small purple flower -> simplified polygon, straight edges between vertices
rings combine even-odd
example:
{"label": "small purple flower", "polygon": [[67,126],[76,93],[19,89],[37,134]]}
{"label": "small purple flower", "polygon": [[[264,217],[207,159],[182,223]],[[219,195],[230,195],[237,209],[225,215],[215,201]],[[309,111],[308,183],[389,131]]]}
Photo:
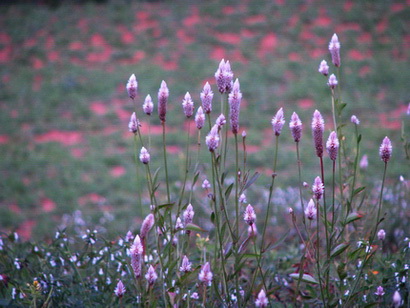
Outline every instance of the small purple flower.
{"label": "small purple flower", "polygon": [[316,200],[320,200],[324,192],[325,187],[320,177],[318,176],[317,176],[314,181],[314,183],[312,186],[312,190]]}
{"label": "small purple flower", "polygon": [[392,145],[390,140],[387,136],[384,138],[379,150],[380,159],[386,163],[390,160],[392,153]]}
{"label": "small purple flower", "polygon": [[255,301],[255,303],[256,307],[265,308],[269,305],[269,302],[265,292],[262,288],[258,295]]}
{"label": "small purple flower", "polygon": [[410,103],[408,104],[407,113],[406,111],[407,115],[410,115]]}
{"label": "small purple flower", "polygon": [[244,129],[242,132],[242,138],[246,138],[247,133],[246,132]]}
{"label": "small purple flower", "polygon": [[225,69],[225,61],[226,60],[222,59],[216,72],[215,73],[215,78],[218,89],[221,94],[224,93],[225,93],[226,88],[225,83],[224,71]]}
{"label": "small purple flower", "polygon": [[356,125],[359,125],[360,124],[360,120],[355,116],[357,115],[352,115],[351,118],[351,122]]}
{"label": "small purple flower", "polygon": [[386,233],[384,229],[380,229],[377,234],[379,240],[382,241],[385,239]]}
{"label": "small purple flower", "polygon": [[211,113],[212,109],[212,101],[214,94],[211,89],[211,87],[207,81],[202,92],[201,91],[200,98],[201,98],[203,111],[207,114]]}
{"label": "small purple flower", "polygon": [[114,290],[115,295],[120,298],[122,298],[126,291],[126,289],[124,285],[121,280],[119,280],[115,289]]}
{"label": "small purple flower", "polygon": [[141,242],[140,236],[138,235],[137,234],[134,240],[133,244],[130,249],[131,255],[142,255],[144,250],[143,246]]}
{"label": "small purple flower", "polygon": [[176,220],[175,228],[176,230],[180,230],[184,228],[184,226],[181,219],[180,218],[179,216]]}
{"label": "small purple flower", "polygon": [[325,76],[328,76],[329,71],[329,67],[326,61],[324,60],[322,60],[319,66],[319,67],[318,71]]}
{"label": "small purple flower", "polygon": [[128,242],[132,241],[134,238],[134,237],[131,231],[128,231],[125,237],[125,241]]}
{"label": "small purple flower", "polygon": [[182,103],[184,113],[187,118],[190,118],[193,114],[194,108],[194,104],[192,100],[191,96],[188,91],[185,95],[184,99]]}
{"label": "small purple flower", "polygon": [[132,74],[129,79],[126,86],[126,89],[130,98],[133,99],[136,97],[137,93],[138,83],[134,74]]}
{"label": "small purple flower", "polygon": [[316,154],[319,158],[323,156],[323,140],[324,122],[323,118],[321,114],[318,110],[315,110],[312,121],[312,130],[315,148],[316,150]]}
{"label": "small purple flower", "polygon": [[309,220],[313,220],[316,216],[317,214],[317,210],[314,202],[313,199],[311,199],[308,204],[305,210],[305,214],[306,216]]}
{"label": "small purple flower", "polygon": [[329,50],[331,54],[332,59],[332,63],[337,67],[340,67],[341,63],[340,54],[340,47],[341,47],[340,43],[336,34],[334,34],[331,39],[330,43],[329,44]]}
{"label": "small purple flower", "polygon": [[378,286],[375,293],[374,294],[379,297],[381,297],[385,294],[384,289],[382,286]]}
{"label": "small purple flower", "polygon": [[196,115],[195,116],[195,120],[196,126],[199,130],[200,129],[204,126],[205,119],[205,115],[201,106],[200,106],[197,111]]}
{"label": "small purple flower", "polygon": [[402,303],[402,299],[400,293],[396,290],[394,294],[393,295],[393,304],[394,308],[398,308],[400,307]]}
{"label": "small purple flower", "polygon": [[228,101],[230,106],[230,122],[233,135],[238,133],[239,125],[239,119],[240,105],[242,97],[242,93],[240,91],[240,84],[238,79],[236,79],[231,92],[228,97]]}
{"label": "small purple flower", "polygon": [[275,116],[272,118],[271,123],[276,136],[279,136],[283,127],[284,123],[285,125],[285,120],[283,110],[283,108],[280,108],[277,112]]}
{"label": "small purple flower", "polygon": [[212,128],[211,130],[206,137],[205,140],[208,147],[209,151],[214,152],[218,147],[220,138],[218,132],[218,126],[215,124]]}
{"label": "small purple flower", "polygon": [[246,208],[244,214],[244,218],[245,222],[249,225],[253,225],[254,224],[256,219],[256,215],[254,210],[251,204],[249,204]]}
{"label": "small purple flower", "polygon": [[248,237],[252,237],[256,236],[258,231],[257,230],[256,224],[252,224],[254,225],[249,225],[248,228]]}
{"label": "small purple flower", "polygon": [[[188,224],[192,223],[193,219],[195,213],[191,204],[189,204],[183,214],[184,222],[184,224],[185,228]],[[189,236],[190,233],[190,230],[186,230],[186,232]]]}
{"label": "small purple flower", "polygon": [[289,127],[291,131],[293,138],[295,142],[299,142],[301,138],[302,127],[302,123],[299,117],[296,112],[293,112],[291,119],[289,123]]}
{"label": "small purple flower", "polygon": [[148,94],[145,99],[144,103],[143,104],[143,110],[145,114],[150,115],[152,114],[154,106],[152,100],[151,96]]}
{"label": "small purple flower", "polygon": [[143,240],[144,239],[152,228],[155,222],[154,217],[155,216],[151,213],[148,215],[147,215],[143,222],[141,226],[140,232],[140,236]]}
{"label": "small purple flower", "polygon": [[190,272],[192,270],[192,266],[191,263],[186,255],[184,255],[182,261],[180,269],[180,271],[186,273],[186,272]]}
{"label": "small purple flower", "polygon": [[239,203],[247,203],[246,195],[243,193],[242,193],[239,198],[239,200],[238,198]]}
{"label": "small purple flower", "polygon": [[220,130],[223,126],[224,125],[226,124],[226,119],[224,115],[222,114],[220,114],[216,120],[216,126],[217,124]]}
{"label": "small purple flower", "polygon": [[326,148],[329,156],[332,161],[335,161],[337,157],[338,153],[339,145],[339,141],[337,137],[337,135],[335,131],[332,131],[330,134],[326,144]]}
{"label": "small purple flower", "polygon": [[202,184],[202,188],[205,189],[209,189],[211,186],[208,180],[206,179],[205,179]]}
{"label": "small purple flower", "polygon": [[140,161],[144,164],[148,164],[150,161],[150,155],[148,151],[145,147],[142,147],[140,153],[140,157],[139,155]]}
{"label": "small purple flower", "polygon": [[233,77],[234,77],[230,64],[229,60],[228,59],[225,63],[224,75],[225,83],[225,92],[230,93],[232,89],[233,85]]}
{"label": "small purple flower", "polygon": [[203,265],[198,277],[201,282],[210,286],[213,278],[213,274],[211,270],[209,262],[207,262]]}
{"label": "small purple flower", "polygon": [[140,239],[139,235],[136,235],[133,244],[130,249],[131,257],[131,265],[133,269],[135,277],[139,278],[140,276],[141,278],[141,257],[144,251],[144,249]]}
{"label": "small purple flower", "polygon": [[136,116],[135,112],[133,112],[130,118],[129,124],[128,125],[129,131],[135,134],[135,132],[136,134],[140,125],[140,123]]}
{"label": "small purple flower", "polygon": [[149,285],[152,286],[154,284],[158,277],[154,268],[152,265],[150,265],[145,276],[146,279]]}
{"label": "small purple flower", "polygon": [[366,154],[364,155],[363,155],[360,161],[359,165],[361,169],[366,169],[368,166],[368,158]]}
{"label": "small purple flower", "polygon": [[161,83],[160,90],[159,88],[158,95],[158,109],[159,119],[162,121],[160,122],[165,122],[166,120],[167,105],[169,94],[169,90],[165,81],[163,80]]}
{"label": "small purple flower", "polygon": [[338,82],[335,75],[333,74],[331,74],[328,80],[328,86],[332,89],[333,89],[337,86]]}

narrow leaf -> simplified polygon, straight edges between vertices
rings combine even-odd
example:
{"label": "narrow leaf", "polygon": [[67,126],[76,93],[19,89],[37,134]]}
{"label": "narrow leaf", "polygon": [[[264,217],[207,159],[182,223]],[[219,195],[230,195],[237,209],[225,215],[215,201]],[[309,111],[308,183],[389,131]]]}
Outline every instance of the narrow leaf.
{"label": "narrow leaf", "polygon": [[[302,278],[301,279],[302,281],[307,283],[318,284],[318,283],[311,275],[307,274],[303,274]],[[290,277],[296,280],[300,279],[299,278],[299,273],[293,273],[289,275],[291,276]]]}
{"label": "narrow leaf", "polygon": [[343,243],[339,245],[334,248],[331,252],[331,258],[333,258],[339,255],[345,251],[349,246],[349,244],[347,243]]}
{"label": "narrow leaf", "polygon": [[186,230],[188,230],[200,232],[205,232],[207,231],[203,229],[197,225],[190,223],[188,223],[185,227]]}
{"label": "narrow leaf", "polygon": [[243,189],[243,191],[250,187],[258,178],[260,174],[258,173],[260,172],[255,172],[251,178],[250,177],[249,181],[247,181]]}

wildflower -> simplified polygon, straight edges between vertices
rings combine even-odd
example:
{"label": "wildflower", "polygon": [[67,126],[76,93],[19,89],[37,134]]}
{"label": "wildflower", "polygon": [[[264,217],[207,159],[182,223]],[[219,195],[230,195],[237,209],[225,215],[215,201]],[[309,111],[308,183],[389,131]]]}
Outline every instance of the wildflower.
{"label": "wildflower", "polygon": [[361,169],[366,169],[368,166],[368,158],[366,154],[364,155],[363,155],[360,161],[359,165]]}
{"label": "wildflower", "polygon": [[148,164],[150,161],[150,155],[146,148],[144,147],[142,147],[140,153],[140,157],[139,155],[140,161],[144,164]]}
{"label": "wildflower", "polygon": [[400,307],[401,303],[402,303],[402,299],[400,293],[396,290],[393,296],[393,304],[394,308],[396,308]]}
{"label": "wildflower", "polygon": [[213,152],[218,148],[219,144],[219,140],[220,140],[218,132],[218,126],[216,125],[214,125],[211,130],[206,137],[206,140],[205,140],[208,147],[209,151]]}
{"label": "wildflower", "polygon": [[210,266],[209,262],[207,262],[203,265],[198,277],[200,281],[210,286],[213,278],[213,274],[210,268]]}
{"label": "wildflower", "polygon": [[256,307],[260,307],[263,308],[267,307],[269,303],[267,298],[266,295],[265,291],[262,288],[258,295],[256,301],[255,299],[255,303]]}
{"label": "wildflower", "polygon": [[332,161],[335,161],[337,157],[339,146],[339,141],[337,137],[337,135],[335,131],[332,131],[330,134],[326,144],[326,148],[329,156]]}
{"label": "wildflower", "polygon": [[242,97],[242,93],[240,91],[240,84],[238,79],[236,79],[231,93],[229,95],[228,100],[230,107],[230,120],[231,128],[233,133],[236,134],[238,133],[239,125],[239,117],[240,105]]}
{"label": "wildflower", "polygon": [[251,204],[248,204],[244,213],[244,218],[245,222],[249,225],[253,225],[256,219],[256,215],[254,210]]}
{"label": "wildflower", "polygon": [[325,187],[320,177],[318,176],[317,176],[314,181],[314,183],[312,186],[312,190],[316,200],[320,200],[324,192]]}
{"label": "wildflower", "polygon": [[133,269],[135,275],[138,279],[141,275],[141,255],[143,254],[144,250],[143,246],[140,239],[139,235],[136,235],[133,245],[132,245],[130,250],[131,256],[131,265]]}
{"label": "wildflower", "polygon": [[239,200],[238,198],[239,203],[247,203],[246,195],[243,193],[242,193],[239,198]]}
{"label": "wildflower", "polygon": [[191,96],[188,91],[185,95],[185,96],[182,103],[184,113],[187,118],[190,118],[193,114],[194,108],[194,104],[192,100]]}
{"label": "wildflower", "polygon": [[187,224],[192,223],[193,219],[195,213],[191,204],[189,204],[183,214],[184,222],[185,227]]}
{"label": "wildflower", "polygon": [[197,292],[193,292],[195,293],[192,293],[191,298],[196,300],[199,299],[199,296]]}
{"label": "wildflower", "polygon": [[128,231],[125,237],[125,241],[128,242],[132,240],[133,240],[134,237],[133,236],[131,232],[132,231]]}
{"label": "wildflower", "polygon": [[169,90],[165,81],[163,80],[161,84],[160,88],[158,92],[158,109],[159,119],[162,121],[160,122],[165,122],[166,120],[167,103],[169,95]]}
{"label": "wildflower", "polygon": [[379,150],[380,159],[386,163],[390,160],[392,152],[392,147],[390,139],[387,136],[384,138]]}
{"label": "wildflower", "polygon": [[406,111],[407,115],[410,115],[410,103],[408,104],[407,113]]}
{"label": "wildflower", "polygon": [[124,285],[121,280],[119,280],[115,289],[114,290],[115,295],[120,298],[122,298],[126,291],[126,289]]}
{"label": "wildflower", "polygon": [[377,296],[381,297],[385,294],[384,289],[382,286],[378,286],[375,293],[373,293]]}
{"label": "wildflower", "polygon": [[360,124],[360,120],[355,116],[357,115],[352,115],[351,118],[351,122],[356,125],[359,125]]}
{"label": "wildflower", "polygon": [[129,79],[126,86],[126,89],[130,98],[133,99],[135,98],[137,93],[138,83],[136,79],[135,74],[132,74]]}
{"label": "wildflower", "polygon": [[192,266],[191,263],[186,255],[184,255],[182,261],[180,269],[181,272],[190,272],[192,270]]}
{"label": "wildflower", "polygon": [[151,265],[150,265],[145,276],[146,279],[149,285],[152,286],[154,284],[158,277],[153,266]]}
{"label": "wildflower", "polygon": [[380,229],[377,234],[379,240],[383,241],[385,238],[386,234],[384,229]]}
{"label": "wildflower", "polygon": [[224,75],[225,85],[225,92],[229,93],[232,91],[233,83],[233,77],[234,77],[230,64],[229,60],[228,59],[225,63]]}
{"label": "wildflower", "polygon": [[332,59],[332,63],[337,67],[340,67],[341,63],[340,54],[340,43],[336,34],[334,34],[331,39],[330,43],[329,44],[329,50],[331,54]]}
{"label": "wildflower", "polygon": [[242,132],[242,138],[246,138],[247,133],[246,132],[244,129]]}
{"label": "wildflower", "polygon": [[272,119],[271,123],[276,136],[279,136],[283,127],[285,120],[283,112],[283,108],[280,108]]}
{"label": "wildflower", "polygon": [[305,210],[305,214],[306,216],[309,220],[313,220],[316,216],[317,214],[317,210],[314,202],[313,199],[311,199],[308,204]]}
{"label": "wildflower", "polygon": [[256,236],[258,231],[257,230],[256,224],[251,224],[253,225],[249,225],[248,228],[248,237],[251,237]]}
{"label": "wildflower", "polygon": [[154,215],[151,213],[146,216],[146,217],[143,221],[140,231],[140,238],[143,239],[144,239],[152,228],[155,222]]}
{"label": "wildflower", "polygon": [[203,89],[203,90],[200,95],[201,100],[202,104],[203,111],[207,114],[211,113],[212,109],[212,101],[214,93],[212,91],[210,86],[208,82],[207,81]]}
{"label": "wildflower", "polygon": [[309,186],[309,184],[308,183],[304,181],[303,184],[302,182],[303,187],[308,188]]}
{"label": "wildflower", "polygon": [[145,99],[144,103],[143,104],[143,110],[145,114],[150,115],[152,114],[154,106],[152,100],[151,96],[148,94]]}
{"label": "wildflower", "polygon": [[288,209],[288,213],[291,214],[295,213],[294,212],[294,211],[290,206]]}
{"label": "wildflower", "polygon": [[228,93],[230,92],[232,88],[233,74],[229,61],[224,62],[224,59],[222,59],[217,70],[215,74],[215,77],[219,92],[222,94],[223,93]]}
{"label": "wildflower", "polygon": [[175,229],[178,230],[183,229],[184,227],[184,226],[179,216],[176,220],[176,222]]}
{"label": "wildflower", "polygon": [[316,151],[316,155],[319,157],[323,157],[323,140],[324,122],[323,118],[321,114],[318,110],[315,110],[312,121],[312,128],[314,143]]}
{"label": "wildflower", "polygon": [[216,125],[218,125],[219,129],[221,129],[223,125],[227,124],[226,123],[226,119],[224,115],[222,114],[220,114],[216,120]]}
{"label": "wildflower", "polygon": [[203,127],[205,120],[205,115],[201,106],[200,106],[197,111],[196,115],[195,116],[195,122],[198,129],[201,129]]}
{"label": "wildflower", "polygon": [[202,184],[202,188],[205,189],[209,189],[211,186],[208,180],[206,179],[205,179]]}
{"label": "wildflower", "polygon": [[325,76],[327,76],[329,72],[329,67],[326,61],[324,60],[322,60],[319,66],[319,67],[318,71]]}
{"label": "wildflower", "polygon": [[333,74],[331,74],[328,80],[328,86],[332,89],[333,89],[337,86],[338,82],[335,75]]}
{"label": "wildflower", "polygon": [[302,124],[301,120],[300,119],[296,112],[293,112],[291,119],[289,123],[289,127],[291,131],[293,138],[295,142],[299,142],[301,138]]}
{"label": "wildflower", "polygon": [[129,124],[128,125],[129,131],[135,134],[135,132],[136,134],[140,125],[140,123],[136,116],[135,112],[133,112],[130,118]]}

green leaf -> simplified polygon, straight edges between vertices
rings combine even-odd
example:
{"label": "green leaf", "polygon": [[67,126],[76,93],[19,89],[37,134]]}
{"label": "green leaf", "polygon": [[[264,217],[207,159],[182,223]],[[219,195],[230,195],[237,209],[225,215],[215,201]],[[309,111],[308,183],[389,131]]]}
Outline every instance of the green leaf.
{"label": "green leaf", "polygon": [[333,258],[339,255],[345,251],[349,246],[349,244],[347,243],[343,243],[341,244],[340,244],[334,248],[331,252],[331,258]]}
{"label": "green leaf", "polygon": [[252,185],[258,178],[260,174],[258,173],[260,172],[255,172],[253,176],[247,181],[243,189],[243,191],[244,191]]}
{"label": "green leaf", "polygon": [[357,143],[360,143],[362,138],[362,136],[360,133],[358,136]]}
{"label": "green leaf", "polygon": [[216,213],[212,212],[210,218],[212,223],[215,225],[215,214]]}
{"label": "green leaf", "polygon": [[354,190],[353,195],[357,195],[358,194],[367,188],[365,186],[361,186],[363,187],[360,187]]}
{"label": "green leaf", "polygon": [[346,219],[345,223],[343,224],[346,225],[354,221],[361,219],[363,216],[363,214],[358,213],[354,212],[352,213],[350,213]]}
{"label": "green leaf", "polygon": [[160,209],[171,207],[175,204],[173,203],[168,203],[160,205],[159,205],[155,208],[159,210]]}
{"label": "green leaf", "polygon": [[197,225],[196,225],[192,223],[188,223],[185,227],[186,230],[188,230],[200,232],[205,232],[207,231],[203,229]]}
{"label": "green leaf", "polygon": [[234,185],[233,183],[229,185],[225,192],[225,198],[228,199],[229,199],[230,194]]}
{"label": "green leaf", "polygon": [[[301,281],[308,283],[317,284],[319,283],[310,275],[308,274],[303,274]],[[289,275],[291,276],[290,277],[296,280],[300,279],[299,278],[299,273],[293,273]]]}
{"label": "green leaf", "polygon": [[347,273],[345,269],[345,265],[347,264],[344,263],[340,263],[342,264],[339,264],[337,268],[337,272],[339,276],[340,280],[342,280],[346,278],[347,277]]}

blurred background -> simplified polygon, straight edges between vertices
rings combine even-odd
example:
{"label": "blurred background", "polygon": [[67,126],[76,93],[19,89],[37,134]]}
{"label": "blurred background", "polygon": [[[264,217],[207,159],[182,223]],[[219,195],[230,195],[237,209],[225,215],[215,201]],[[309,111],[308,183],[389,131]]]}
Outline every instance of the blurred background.
{"label": "blurred background", "polygon": [[[293,111],[297,112],[304,123],[304,136],[301,142],[304,181],[311,183],[319,170],[311,141],[310,122],[313,111],[318,108],[326,118],[326,138],[332,127],[330,94],[325,77],[317,72],[319,63],[324,59],[331,63],[328,46],[332,33],[337,33],[342,46],[340,76],[343,101],[347,104],[343,117],[348,144],[354,144],[354,126],[349,122],[352,114],[359,116],[362,136],[362,154],[368,154],[369,163],[365,176],[376,187],[380,183],[383,165],[378,156],[378,148],[385,135],[393,140],[393,158],[387,174],[391,205],[400,203],[393,191],[409,184],[410,171],[400,139],[402,126],[409,132],[409,117],[406,112],[409,100],[410,61],[410,1],[339,1],[335,3],[324,1],[249,1],[66,1],[50,0],[45,1],[2,1],[0,15],[0,232],[17,232],[24,238],[52,237],[56,228],[93,228],[96,224],[111,238],[139,226],[141,216],[149,213],[149,201],[137,196],[138,187],[146,185],[135,180],[133,135],[128,132],[128,121],[134,107],[125,90],[126,81],[133,72],[139,83],[137,106],[144,136],[148,135],[148,123],[151,123],[152,149],[152,171],[162,166],[161,131],[156,109],[151,118],[143,115],[141,106],[147,93],[151,95],[156,106],[158,89],[162,80],[166,81],[170,90],[169,111],[167,117],[167,136],[173,191],[178,192],[185,159],[186,128],[181,103],[186,91],[190,92],[197,108],[200,103],[199,94],[207,80],[215,93],[213,118],[218,117],[220,97],[215,85],[214,74],[222,58],[230,61],[235,77],[240,79],[243,100],[241,108],[240,131],[246,129],[248,146],[248,167],[261,173],[254,189],[249,192],[248,201],[258,203],[271,174],[274,141],[270,120],[280,107],[284,108],[287,121],[281,137],[277,186],[275,203],[285,206],[296,206],[297,169],[293,143],[288,127],[289,118]],[[396,216],[397,222],[405,223],[409,217],[406,202],[400,212],[408,216]],[[200,161],[205,164],[209,155],[203,147]],[[199,181],[207,177],[202,171]],[[193,201],[207,203],[198,197]],[[195,137],[190,138],[195,150]],[[331,64],[331,73],[337,73]],[[159,178],[164,179],[160,169]]]}

